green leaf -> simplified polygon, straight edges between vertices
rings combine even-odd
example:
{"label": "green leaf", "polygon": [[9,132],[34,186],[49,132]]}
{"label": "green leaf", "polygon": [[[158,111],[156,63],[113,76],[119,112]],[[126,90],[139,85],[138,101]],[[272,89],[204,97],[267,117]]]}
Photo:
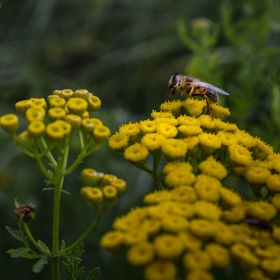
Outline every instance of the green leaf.
{"label": "green leaf", "polygon": [[65,249],[66,245],[64,240],[62,240],[61,243],[61,251]]}
{"label": "green leaf", "polygon": [[20,204],[20,202],[17,202],[17,198],[15,198],[14,205],[17,210]]}
{"label": "green leaf", "polygon": [[68,274],[72,275],[72,272],[71,267],[73,267],[69,264],[63,261],[62,260],[62,265],[64,269],[65,269]]}
{"label": "green leaf", "polygon": [[50,252],[49,248],[45,245],[46,244],[41,241],[39,239],[38,242],[37,242],[40,247],[41,247],[46,251],[50,253]]}
{"label": "green leaf", "polygon": [[45,265],[47,264],[47,258],[46,256],[42,256],[34,265],[32,271],[35,273],[40,273],[44,266]]}
{"label": "green leaf", "polygon": [[17,249],[11,249],[5,252],[9,253],[12,258],[16,258],[20,257],[25,254],[29,252],[30,250],[30,248],[22,247],[21,247]]}
{"label": "green leaf", "polygon": [[47,170],[48,174],[52,176],[53,177],[54,177],[54,173],[50,170]]}
{"label": "green leaf", "polygon": [[96,267],[92,269],[86,279],[87,280],[97,280],[99,275],[100,275],[100,268],[98,267]]}
{"label": "green leaf", "polygon": [[22,237],[19,231],[17,230],[15,230],[10,227],[6,226],[7,231],[16,239],[20,241],[22,241]]}

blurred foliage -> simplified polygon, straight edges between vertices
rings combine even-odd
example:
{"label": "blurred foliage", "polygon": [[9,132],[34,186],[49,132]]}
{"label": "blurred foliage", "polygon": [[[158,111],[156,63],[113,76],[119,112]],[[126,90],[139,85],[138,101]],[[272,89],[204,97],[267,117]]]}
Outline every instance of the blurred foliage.
{"label": "blurred foliage", "polygon": [[[100,97],[103,103],[100,117],[114,131],[121,123],[148,118],[152,109],[158,110],[159,104],[168,99],[169,91],[167,87],[168,76],[176,72],[188,74],[219,87],[230,93],[228,97],[220,96],[220,103],[229,107],[231,112],[230,120],[272,145],[276,151],[280,151],[280,144],[277,137],[280,126],[280,90],[279,77],[280,5],[278,0],[217,1],[189,1],[145,0],[136,2],[127,0],[108,1],[40,0],[4,0],[1,7],[0,32],[0,86],[1,96],[0,109],[1,115],[11,111],[16,101],[32,97],[45,97],[55,89],[68,88],[87,88]],[[12,226],[17,222],[13,212],[13,202],[15,197],[24,203],[33,201],[37,208],[37,220],[42,226],[34,231],[34,236],[45,236],[44,240],[49,241],[51,228],[48,223],[52,207],[48,203],[51,193],[41,192],[43,178],[29,158],[23,157],[14,147],[7,136],[0,132],[0,221],[0,257],[2,273],[8,279],[17,279],[19,270],[23,279],[42,279],[42,275],[33,275],[28,261],[11,260],[5,250],[13,247],[13,241],[5,230],[4,225]],[[94,159],[85,159],[85,165],[108,173],[113,172],[128,182],[128,191],[114,208],[114,213],[107,213],[99,225],[99,233],[86,243],[85,270],[98,265],[101,270],[100,279],[141,279],[138,270],[127,265],[125,260],[111,255],[100,248],[98,243],[100,235],[109,229],[114,218],[135,205],[140,204],[144,194],[148,192],[152,183],[149,178],[123,161],[121,155],[113,153],[105,144]],[[93,218],[88,216],[88,207],[79,196],[81,181],[78,173],[72,175],[68,183],[72,195],[63,197],[63,226],[61,234],[69,242],[81,233]]]}

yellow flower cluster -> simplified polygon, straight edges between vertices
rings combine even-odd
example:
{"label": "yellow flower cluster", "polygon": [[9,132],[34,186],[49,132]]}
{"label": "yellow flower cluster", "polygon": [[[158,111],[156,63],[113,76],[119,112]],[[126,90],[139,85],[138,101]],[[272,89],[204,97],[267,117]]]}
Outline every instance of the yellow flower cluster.
{"label": "yellow flower cluster", "polygon": [[115,175],[101,173],[91,168],[85,168],[81,173],[81,178],[83,182],[86,186],[82,187],[80,192],[83,198],[84,197],[94,209],[101,209],[104,211],[107,206],[112,202],[117,200],[119,196],[125,192],[127,186],[125,181],[116,177]]}
{"label": "yellow flower cluster", "polygon": [[47,101],[43,98],[32,98],[20,101],[15,104],[17,112],[27,121],[28,125],[27,130],[18,135],[15,135],[19,125],[19,121],[16,115],[12,114],[8,114],[1,117],[0,122],[2,129],[11,134],[15,139],[20,148],[27,148],[32,143],[32,139],[38,139],[41,137],[46,136],[50,142],[55,143],[67,139],[70,134],[75,130],[82,130],[85,141],[89,141],[90,136],[97,144],[106,141],[110,135],[110,131],[108,127],[104,126],[100,120],[95,118],[90,118],[89,112],[98,110],[101,105],[100,99],[96,96],[84,89],[73,91],[69,89],[62,90],[55,90],[52,95],[48,96],[49,109],[47,109]]}
{"label": "yellow flower cluster", "polygon": [[[214,279],[212,272],[214,268],[223,269],[233,262],[239,264],[246,274],[248,279],[280,279],[280,228],[270,222],[277,218],[280,211],[280,155],[274,153],[272,147],[246,132],[238,129],[235,124],[222,121],[222,119],[230,114],[228,109],[215,105],[211,105],[214,119],[204,113],[206,109],[205,101],[186,99],[188,100],[167,102],[161,105],[161,112],[153,111],[150,119],[121,126],[119,130],[109,140],[109,145],[112,149],[123,153],[126,160],[149,173],[155,181],[158,191],[146,195],[144,199],[146,206],[134,209],[124,216],[115,220],[112,231],[105,234],[100,241],[102,246],[113,251],[127,249],[127,258],[130,263],[144,268],[144,276],[146,280],[183,279],[189,280]],[[253,191],[255,199],[247,202],[236,190],[227,188],[224,180],[236,176],[246,181]],[[146,165],[149,155],[153,158],[152,169]]]}

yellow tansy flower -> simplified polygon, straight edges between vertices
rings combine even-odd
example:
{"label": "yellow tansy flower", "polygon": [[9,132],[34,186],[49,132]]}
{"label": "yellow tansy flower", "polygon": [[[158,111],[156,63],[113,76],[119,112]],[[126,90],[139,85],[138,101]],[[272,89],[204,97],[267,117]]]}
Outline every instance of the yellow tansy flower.
{"label": "yellow tansy flower", "polygon": [[51,121],[60,120],[58,119],[63,120],[66,115],[66,111],[62,108],[58,107],[54,107],[48,110],[48,115]]}
{"label": "yellow tansy flower", "polygon": [[153,236],[158,233],[161,229],[161,224],[160,220],[154,219],[145,219],[141,224],[141,230],[145,231],[149,236]]}
{"label": "yellow tansy flower", "polygon": [[274,206],[265,201],[260,201],[256,202],[251,202],[248,207],[246,211],[248,214],[249,215],[256,219],[258,219],[264,221],[270,221],[277,213],[277,212]]}
{"label": "yellow tansy flower", "polygon": [[28,108],[30,108],[32,102],[29,98],[28,100],[24,100],[20,101],[15,104],[15,107],[18,113],[24,118],[25,118],[25,115]]}
{"label": "yellow tansy flower", "polygon": [[139,231],[139,229],[131,229],[131,230],[124,232],[124,243],[129,246],[134,245],[141,242],[146,242],[148,237],[147,233],[143,231]]}
{"label": "yellow tansy flower", "polygon": [[159,257],[164,258],[170,259],[179,257],[182,253],[184,249],[184,247],[182,241],[175,236],[170,234],[162,234],[164,235],[157,236],[154,240],[154,245],[156,253]]}
{"label": "yellow tansy flower", "polygon": [[88,107],[88,103],[83,99],[81,98],[75,97],[68,100],[66,105],[68,110],[69,110],[69,113],[74,114],[81,115],[86,111]]}
{"label": "yellow tansy flower", "polygon": [[216,229],[214,224],[212,221],[203,219],[195,219],[191,221],[189,226],[190,230],[195,236],[203,238],[206,238],[214,236],[216,232]]}
{"label": "yellow tansy flower", "polygon": [[176,127],[170,124],[166,123],[160,123],[159,125],[158,123],[157,129],[157,133],[162,135],[167,138],[171,138],[176,137],[176,136],[178,132]]}
{"label": "yellow tansy flower", "polygon": [[110,250],[114,250],[119,248],[123,245],[124,239],[124,234],[118,231],[111,231],[106,233],[102,236],[102,237],[100,241],[101,246],[105,248]]}
{"label": "yellow tansy flower", "polygon": [[219,220],[220,216],[221,218],[222,213],[221,209],[217,206],[211,203],[204,201],[197,201],[194,205],[196,216],[200,217],[198,218],[203,218],[211,220]]}
{"label": "yellow tansy flower", "polygon": [[119,133],[124,134],[128,136],[130,141],[136,141],[140,133],[140,127],[138,123],[130,123],[128,124],[122,125],[119,129]]}
{"label": "yellow tansy flower", "polygon": [[154,121],[150,120],[146,120],[144,121],[140,121],[140,122],[139,126],[141,131],[144,133],[155,133],[157,128],[157,123]]}
{"label": "yellow tansy flower", "polygon": [[197,118],[184,115],[182,115],[177,118],[178,124],[182,125],[191,126],[200,126],[200,122]]}
{"label": "yellow tansy flower", "polygon": [[128,145],[129,137],[125,134],[120,133],[116,133],[111,137],[109,139],[109,147],[116,151],[124,151],[124,150],[127,146]]}
{"label": "yellow tansy flower", "polygon": [[132,229],[138,229],[140,226],[140,221],[132,217],[128,216],[124,216],[116,219],[115,220],[113,224],[113,228],[116,230],[124,231],[128,231]]}
{"label": "yellow tansy flower", "polygon": [[35,121],[31,122],[28,126],[28,129],[27,129],[30,136],[35,137],[40,137],[45,131],[45,126],[44,122],[40,121]]}
{"label": "yellow tansy flower", "polygon": [[232,123],[224,122],[219,119],[215,119],[214,121],[215,125],[215,129],[218,131],[233,132],[237,131],[238,129],[239,128],[235,125],[237,124]]}
{"label": "yellow tansy flower", "polygon": [[31,107],[27,109],[26,114],[26,119],[28,122],[37,121],[35,120],[44,121],[45,115],[45,110],[43,108],[39,107]]}
{"label": "yellow tansy flower", "polygon": [[253,160],[250,152],[244,147],[240,145],[236,144],[237,145],[232,145],[228,148],[230,160],[235,164],[240,165],[247,165],[247,166],[251,164]]}
{"label": "yellow tansy flower", "polygon": [[188,153],[192,156],[194,156],[199,150],[199,138],[195,136],[196,137],[188,137],[183,139],[183,140],[187,145]]}
{"label": "yellow tansy flower", "polygon": [[156,191],[152,193],[147,194],[144,198],[144,200],[143,200],[145,204],[158,204],[164,201],[170,201],[171,197],[171,193],[166,190],[162,190],[164,191]]}
{"label": "yellow tansy flower", "polygon": [[156,151],[160,149],[162,144],[165,139],[166,138],[162,135],[157,133],[148,133],[143,136],[141,140],[141,144],[147,148],[150,152],[152,152]]}
{"label": "yellow tansy flower", "polygon": [[148,242],[142,242],[144,243],[140,243],[133,246],[128,250],[127,257],[128,261],[134,265],[139,266],[147,265],[148,264],[153,260],[154,256],[154,245]]}
{"label": "yellow tansy flower", "polygon": [[228,223],[237,223],[241,221],[245,218],[245,212],[244,208],[240,207],[237,203],[237,205],[229,210],[223,212],[222,217],[222,219]]}
{"label": "yellow tansy flower", "polygon": [[103,190],[102,188],[103,195],[105,200],[112,200],[116,198],[118,194],[117,189],[112,186],[111,186],[107,185],[109,186],[104,186]]}
{"label": "yellow tansy flower", "polygon": [[236,136],[235,135],[235,134],[229,132],[223,131],[219,131],[217,134],[217,135],[220,139],[222,141],[222,145],[227,147],[233,145],[237,144],[238,140]]}
{"label": "yellow tansy flower", "polygon": [[193,168],[189,162],[182,162],[176,161],[174,162],[170,162],[165,165],[162,171],[163,173],[167,174],[180,169],[181,170],[188,171],[192,171],[193,169]]}
{"label": "yellow tansy flower", "polygon": [[227,205],[231,206],[235,206],[241,203],[242,201],[242,200],[239,194],[236,192],[232,190],[230,190],[226,188],[222,187],[221,189],[220,187],[220,194],[222,201],[226,203]]}
{"label": "yellow tansy flower", "polygon": [[110,129],[106,126],[96,126],[95,128],[94,126],[92,133],[93,139],[94,139],[96,143],[101,143],[105,141],[109,138],[111,134]]}
{"label": "yellow tansy flower", "polygon": [[96,110],[100,109],[101,105],[101,101],[97,96],[91,95],[87,98],[88,106],[88,110],[91,111],[98,111]]}
{"label": "yellow tansy flower", "polygon": [[199,135],[198,134],[198,138],[201,146],[204,152],[208,154],[211,154],[216,150],[220,148],[222,143],[219,137],[213,134],[205,133],[203,133]]}
{"label": "yellow tansy flower", "polygon": [[208,270],[212,268],[212,262],[210,257],[208,253],[204,251],[202,251],[196,250],[198,251],[193,251],[186,253],[183,257],[183,264],[186,269],[191,271],[194,270]]}
{"label": "yellow tansy flower", "polygon": [[261,167],[251,167],[247,169],[244,175],[244,176],[249,183],[254,184],[265,184],[267,180],[267,179],[271,174],[271,172],[265,168]]}
{"label": "yellow tansy flower", "polygon": [[129,161],[134,164],[140,164],[146,161],[147,156],[148,158],[149,153],[148,149],[139,143],[136,143],[132,145],[125,150],[124,155],[125,159]]}
{"label": "yellow tansy flower", "polygon": [[163,153],[168,159],[173,161],[178,160],[186,155],[187,151],[187,146],[182,140],[178,139],[165,139],[162,144],[162,151]]}
{"label": "yellow tansy flower", "polygon": [[229,266],[231,260],[230,253],[226,248],[218,244],[212,243],[208,243],[205,248],[205,250],[209,255],[212,261],[213,266],[216,267],[221,268],[225,268],[228,266]]}
{"label": "yellow tansy flower", "polygon": [[190,98],[188,98],[182,102],[183,106],[186,111],[190,116],[197,117],[202,114],[204,107],[206,107],[206,101],[204,100],[198,100]]}
{"label": "yellow tansy flower", "polygon": [[167,174],[165,179],[165,183],[168,185],[173,188],[182,185],[192,185],[195,181],[195,175],[189,171],[184,171],[181,169],[180,169]]}
{"label": "yellow tansy flower", "polygon": [[168,280],[175,279],[177,271],[175,264],[172,263],[174,262],[168,261],[160,260],[156,260],[154,261],[145,267],[144,272],[144,276],[145,280]]}
{"label": "yellow tansy flower", "polygon": [[202,239],[196,237],[190,233],[186,231],[185,232],[181,232],[178,234],[178,238],[182,241],[186,250],[191,251],[197,250],[201,248],[202,246],[203,240],[200,240]]}
{"label": "yellow tansy flower", "polygon": [[229,109],[224,107],[220,106],[217,104],[212,103],[211,106],[212,113],[214,118],[222,119],[229,116],[230,114],[230,113]]}
{"label": "yellow tansy flower", "polygon": [[203,133],[203,131],[199,126],[195,125],[180,125],[182,126],[178,127],[178,130],[182,136],[183,137],[197,136],[198,135],[202,133]]}
{"label": "yellow tansy flower", "polygon": [[273,148],[269,145],[268,145],[264,142],[258,138],[256,140],[256,146],[252,149],[253,153],[253,157],[256,159],[264,159],[268,156],[273,154]]}
{"label": "yellow tansy flower", "polygon": [[276,194],[272,197],[271,201],[272,205],[276,208],[279,213],[280,211],[280,194]]}
{"label": "yellow tansy flower", "polygon": [[207,160],[201,162],[198,166],[202,173],[206,174],[207,175],[212,176],[220,180],[224,179],[227,175],[227,170],[222,164],[218,162],[211,156],[212,157],[208,157]]}
{"label": "yellow tansy flower", "polygon": [[19,126],[19,121],[17,116],[13,114],[9,114],[2,116],[0,119],[0,125],[3,130],[8,133],[15,133],[17,130]]}
{"label": "yellow tansy flower", "polygon": [[235,239],[234,233],[228,225],[222,222],[219,222],[215,224],[216,230],[216,232],[214,236],[214,240],[218,243],[227,246],[233,243]]}
{"label": "yellow tansy flower", "polygon": [[154,119],[154,122],[158,125],[162,123],[170,124],[171,125],[176,126],[178,125],[178,121],[174,118],[159,118],[161,117]]}
{"label": "yellow tansy flower", "polygon": [[163,111],[158,112],[154,110],[153,110],[151,114],[151,117],[155,119],[158,118],[174,118],[173,114],[170,112],[161,112]]}
{"label": "yellow tansy flower", "polygon": [[70,124],[71,124],[73,130],[74,129],[79,129],[82,123],[82,118],[80,116],[72,114],[67,114],[64,119],[64,120]]}
{"label": "yellow tansy flower", "polygon": [[172,201],[184,203],[191,203],[195,201],[196,201],[197,197],[196,193],[193,187],[189,186],[180,186],[170,191],[171,199]]}
{"label": "yellow tansy flower", "polygon": [[57,96],[55,98],[51,98],[48,100],[51,108],[56,107],[64,108],[66,103],[65,99]]}
{"label": "yellow tansy flower", "polygon": [[180,114],[180,110],[182,106],[182,101],[180,100],[174,100],[172,101],[167,101],[161,104],[160,108],[163,112],[164,111],[172,112],[173,116],[174,114],[175,116]]}
{"label": "yellow tansy flower", "polygon": [[175,233],[182,232],[180,231],[185,231],[188,227],[188,221],[184,218],[180,216],[176,215],[167,215],[163,217],[161,223],[162,221],[162,228],[168,232]]}
{"label": "yellow tansy flower", "polygon": [[59,95],[67,100],[71,98],[72,96],[73,98],[74,92],[70,89],[65,89],[61,90],[59,94],[61,94]]}
{"label": "yellow tansy flower", "polygon": [[236,136],[238,140],[238,143],[247,148],[249,148],[254,147],[257,143],[256,138],[255,138],[245,131],[236,130]]}
{"label": "yellow tansy flower", "polygon": [[256,266],[259,264],[259,260],[250,250],[246,245],[239,243],[235,243],[230,249],[231,252],[233,256],[234,257],[243,264],[245,265]]}
{"label": "yellow tansy flower", "polygon": [[276,279],[273,277],[279,276],[280,272],[280,258],[279,256],[276,258],[270,259],[266,259],[262,260],[260,265],[261,267],[265,272],[267,274],[274,279]]}
{"label": "yellow tansy flower", "polygon": [[57,121],[54,122],[47,125],[45,131],[48,138],[52,141],[59,141],[64,139],[65,133],[63,126]]}
{"label": "yellow tansy flower", "polygon": [[84,191],[80,191],[83,192],[83,196],[84,196],[86,200],[92,203],[97,203],[103,201],[103,193],[100,189],[95,187],[93,188],[85,187]]}
{"label": "yellow tansy flower", "polygon": [[215,128],[215,122],[212,118],[211,116],[207,115],[202,115],[197,119],[200,121],[200,125],[204,128],[208,130],[214,130]]}

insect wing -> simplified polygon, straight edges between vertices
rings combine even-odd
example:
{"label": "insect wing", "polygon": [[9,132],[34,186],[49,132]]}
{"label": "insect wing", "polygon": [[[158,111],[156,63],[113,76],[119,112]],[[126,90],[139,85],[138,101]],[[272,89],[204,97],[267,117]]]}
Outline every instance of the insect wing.
{"label": "insect wing", "polygon": [[203,86],[204,87],[212,90],[220,94],[227,95],[229,95],[229,93],[228,93],[223,90],[208,83],[204,82],[196,82],[195,80],[195,85]]}

